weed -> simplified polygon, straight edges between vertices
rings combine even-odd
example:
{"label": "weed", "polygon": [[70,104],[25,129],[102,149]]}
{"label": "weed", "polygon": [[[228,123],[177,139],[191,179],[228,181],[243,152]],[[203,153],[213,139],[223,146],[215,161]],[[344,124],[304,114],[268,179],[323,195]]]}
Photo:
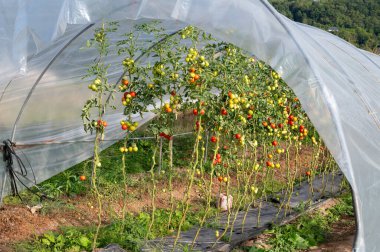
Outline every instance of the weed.
{"label": "weed", "polygon": [[[316,212],[311,214],[303,215],[294,223],[282,226],[278,226],[272,225],[266,233],[273,235],[268,241],[268,243],[271,247],[270,251],[292,251],[306,249],[312,246],[314,246],[324,241],[330,229],[331,224],[339,220],[342,216],[347,215],[353,216],[354,213],[352,203],[352,196],[349,194],[344,194],[339,199],[339,203],[327,210],[327,214],[323,214]],[[253,252],[266,251],[257,247],[252,247],[245,251]],[[305,203],[300,205],[296,210],[300,212],[304,211],[306,205]]]}
{"label": "weed", "polygon": [[276,226],[271,230],[267,231],[274,236],[270,239],[269,243],[272,247],[272,251],[293,251],[297,249],[306,249],[319,243],[325,241],[325,235],[328,231],[328,222],[326,218],[317,212],[314,216],[302,216],[296,223],[280,227]]}
{"label": "weed", "polygon": [[[140,248],[147,233],[150,221],[151,215],[145,212],[142,212],[137,215],[127,214],[123,225],[122,220],[117,220],[110,225],[104,226],[100,229],[99,235],[97,242],[97,247],[103,247],[111,243],[117,243],[129,251],[139,251]],[[89,251],[95,230],[95,227],[89,227],[83,228],[71,227],[69,228],[62,228],[58,233],[49,232],[29,243],[21,243],[16,245],[16,251],[31,251],[35,252],[40,251],[44,252],[51,251],[68,251],[72,252],[81,251]],[[152,239],[172,234],[179,224],[182,217],[182,212],[177,209],[172,217],[171,226],[167,227],[170,211],[158,208],[155,212],[155,223],[150,233],[148,238]],[[182,231],[187,230],[196,224],[201,212],[193,211],[195,214],[188,214],[186,221],[182,226]]]}

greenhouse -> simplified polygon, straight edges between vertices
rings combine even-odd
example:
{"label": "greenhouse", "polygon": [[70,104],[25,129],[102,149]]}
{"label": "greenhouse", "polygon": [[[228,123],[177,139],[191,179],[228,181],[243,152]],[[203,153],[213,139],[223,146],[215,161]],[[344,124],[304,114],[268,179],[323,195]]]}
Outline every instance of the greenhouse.
{"label": "greenhouse", "polygon": [[[214,235],[211,246],[226,241],[234,228],[234,222],[244,218],[241,229],[248,225],[249,215],[258,206],[265,210],[265,204],[275,191],[273,181],[279,176],[289,182],[282,188],[275,213],[276,217],[292,212],[292,198],[303,194],[300,188],[308,188],[307,196],[323,195],[320,191],[325,179],[338,183],[342,180],[340,170],[352,189],[357,227],[353,251],[377,251],[380,245],[378,228],[380,224],[378,216],[380,184],[380,122],[378,117],[380,110],[380,57],[356,47],[332,34],[314,27],[295,22],[278,13],[266,0],[217,1],[207,0],[149,0],[101,1],[97,0],[33,1],[2,1],[0,5],[0,151],[5,161],[0,163],[1,202],[7,196],[31,188],[84,161],[87,166],[87,190],[92,191],[99,214],[93,225],[98,224],[93,247],[101,225],[102,193],[96,186],[100,183],[96,173],[105,169],[100,151],[119,143],[120,181],[127,181],[128,157],[144,147],[139,140],[147,141],[152,145],[144,175],[150,183],[147,190],[152,200],[147,208],[149,231],[142,240],[146,249],[161,238],[154,232],[162,223],[155,224],[155,211],[160,213],[160,198],[163,190],[169,202],[169,226],[177,211],[180,217],[167,235],[180,251],[186,232],[180,230],[190,223],[196,227],[190,245],[196,250],[196,238],[207,236],[203,228],[211,218],[229,219]],[[179,171],[175,155],[182,147],[176,147],[176,141],[191,135],[190,149]],[[185,217],[192,211],[193,195],[199,193],[204,207],[195,222]],[[234,195],[226,198],[224,213],[215,213],[214,197]],[[181,197],[175,198],[175,181],[182,177]],[[129,193],[126,184],[120,184],[121,194],[125,200]],[[124,202],[120,213],[122,217],[128,216],[128,208]],[[309,170],[318,166],[326,170]],[[337,185],[329,191],[337,192]]]}

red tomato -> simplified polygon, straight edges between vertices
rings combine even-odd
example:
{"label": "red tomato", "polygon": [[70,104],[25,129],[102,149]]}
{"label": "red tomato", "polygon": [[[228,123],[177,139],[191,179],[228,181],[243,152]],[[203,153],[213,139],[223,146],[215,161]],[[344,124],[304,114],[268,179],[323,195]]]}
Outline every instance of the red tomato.
{"label": "red tomato", "polygon": [[193,109],[193,115],[198,115],[198,110],[197,109]]}
{"label": "red tomato", "polygon": [[80,176],[79,177],[80,182],[81,181],[85,181],[86,180],[86,176],[82,175]]}
{"label": "red tomato", "polygon": [[272,141],[272,145],[275,146],[279,145],[278,144],[278,142],[276,141]]}
{"label": "red tomato", "polygon": [[235,133],[235,138],[239,140],[241,137],[241,136],[238,132],[236,135]]}
{"label": "red tomato", "polygon": [[302,125],[300,125],[299,130],[300,133],[303,133],[305,129],[306,128]]}
{"label": "red tomato", "polygon": [[136,92],[132,91],[133,92],[130,92],[131,97],[136,97]]}
{"label": "red tomato", "polygon": [[221,114],[225,116],[226,115],[228,114],[227,110],[223,108],[222,107]]}
{"label": "red tomato", "polygon": [[210,139],[211,142],[216,143],[217,141],[217,140],[216,136],[212,136]]}
{"label": "red tomato", "polygon": [[125,124],[122,125],[122,130],[127,130],[128,128],[129,127]]}

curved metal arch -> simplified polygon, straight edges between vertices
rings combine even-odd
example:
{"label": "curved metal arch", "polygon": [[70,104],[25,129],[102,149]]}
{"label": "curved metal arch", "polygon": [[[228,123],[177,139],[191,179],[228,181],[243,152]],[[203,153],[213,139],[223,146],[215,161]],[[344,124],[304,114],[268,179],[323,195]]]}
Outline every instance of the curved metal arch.
{"label": "curved metal arch", "polygon": [[[32,94],[44,75],[51,66],[55,61],[63,52],[67,47],[81,35],[95,24],[96,23],[91,23],[85,27],[69,41],[67,43],[51,60],[41,73],[33,85],[28,94],[23,104],[15,121],[12,132],[11,139],[12,143],[14,141],[17,125],[19,121],[26,106],[30,99]],[[179,33],[182,29],[180,29],[170,34],[154,43],[153,45],[149,47],[147,51],[148,51],[153,48],[158,44]],[[124,71],[114,86],[115,89],[117,85],[121,80],[124,75],[125,75],[126,71]],[[135,61],[137,62],[148,52],[144,52],[136,58]],[[107,100],[108,103],[113,93],[112,91]],[[12,81],[12,80],[8,83],[7,87],[9,86]],[[2,98],[3,94],[1,97]]]}
{"label": "curved metal arch", "polygon": [[14,142],[14,140],[16,129],[17,124],[20,119],[23,112],[27,104],[30,99],[32,94],[44,75],[50,67],[55,61],[63,52],[67,47],[81,35],[96,23],[91,23],[85,27],[77,34],[71,39],[69,40],[65,46],[61,48],[59,52],[52,58],[48,64],[41,73],[30,90],[23,104],[15,121],[13,128],[11,137],[11,141]]}
{"label": "curved metal arch", "polygon": [[0,103],[6,91],[12,82],[13,80],[14,79],[10,80],[4,89],[0,97]]}
{"label": "curved metal arch", "polygon": [[[269,3],[264,0],[259,0],[268,10],[273,16],[277,20],[290,36],[290,37],[296,46],[300,51],[304,57],[307,65],[309,66],[312,72],[316,78],[318,83],[322,81],[320,74],[312,67],[313,65],[305,52],[297,41],[292,33],[278,16],[276,16],[273,7],[271,7]],[[346,146],[346,142],[342,133],[341,126],[338,122],[338,116],[333,112],[334,110],[329,103],[325,102],[325,104],[331,115],[333,124],[334,124],[340,144],[343,157],[345,157],[350,167],[351,164],[348,158],[348,150]],[[356,235],[354,243],[354,251],[358,240],[359,234],[361,231],[359,225],[359,215],[355,214],[356,226]],[[353,196],[354,208],[356,214],[359,204],[358,200]],[[323,99],[328,96],[327,90],[320,85],[321,91],[324,94]],[[353,186],[356,189],[356,185]],[[355,190],[351,190],[354,192]]]}
{"label": "curved metal arch", "polygon": [[[38,78],[29,92],[28,95],[23,104],[15,121],[13,128],[11,138],[12,143],[14,140],[16,129],[17,124],[20,119],[24,109],[30,98],[34,90],[46,72],[62,52],[74,41],[82,34],[90,28],[96,24],[96,20],[95,22],[91,23],[85,27],[67,43],[54,57],[45,68]],[[130,3],[125,5],[125,7],[128,7],[132,5],[137,2],[132,2]],[[139,13],[143,5],[143,1],[139,8]],[[108,14],[112,14],[112,10],[108,13]],[[111,15],[106,15],[109,16]],[[120,82],[121,78],[119,81]]]}

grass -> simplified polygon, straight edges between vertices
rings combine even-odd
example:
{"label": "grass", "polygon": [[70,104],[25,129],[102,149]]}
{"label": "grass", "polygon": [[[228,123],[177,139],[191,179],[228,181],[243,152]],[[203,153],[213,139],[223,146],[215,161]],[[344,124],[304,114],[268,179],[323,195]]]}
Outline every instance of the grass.
{"label": "grass", "polygon": [[[73,252],[86,250],[90,249],[91,242],[95,231],[95,227],[87,227],[83,228],[73,227],[66,227],[57,232],[49,232],[29,243],[20,243],[15,246],[16,251],[68,251]],[[110,225],[105,226],[101,228],[100,235],[98,241],[98,247],[103,247],[111,243],[116,243],[130,251],[138,251],[143,244],[144,239],[148,231],[151,216],[146,213],[142,212],[137,215],[130,214],[126,216],[124,226],[121,220],[115,221]],[[156,210],[155,216],[156,222],[148,239],[152,239],[171,234],[171,230],[176,229],[182,214],[179,210],[173,216],[171,228],[167,228],[168,221],[170,212],[166,210]],[[195,214],[190,214],[182,230],[186,230],[196,223],[199,213],[195,212]]]}
{"label": "grass", "polygon": [[339,203],[326,211],[325,215],[319,212],[315,212],[303,215],[293,223],[282,226],[274,226],[265,233],[270,235],[270,237],[265,243],[271,248],[267,249],[256,247],[242,247],[240,251],[258,252],[271,251],[275,252],[304,250],[317,245],[325,241],[326,237],[330,230],[331,224],[338,221],[344,216],[354,216],[354,210],[352,204],[352,198],[351,194],[345,194],[339,198]]}
{"label": "grass", "polygon": [[[69,196],[82,195],[86,194],[89,190],[89,182],[85,182],[79,181],[79,175],[85,175],[88,179],[91,175],[91,169],[90,160],[86,160],[47,180],[37,186],[49,197],[56,199],[63,195]],[[121,169],[122,163],[119,149],[124,143],[118,142],[102,152],[100,158],[102,162],[102,168],[98,170],[99,188],[104,190],[113,189],[112,187],[119,187],[123,183],[121,173]],[[135,142],[140,151],[126,154],[127,174],[146,173],[151,167],[151,158],[155,144],[153,139],[141,140]],[[173,154],[176,158],[173,163],[174,167],[182,167],[186,165],[191,154],[193,143],[193,137],[186,135],[176,137],[173,142]],[[21,193],[21,196],[25,202],[38,203],[40,198],[26,190]],[[17,204],[21,203],[20,198],[8,196],[4,200],[4,204]],[[167,157],[163,158],[162,169],[164,170],[168,168]],[[167,140],[163,141],[163,149],[167,150]],[[135,182],[129,178],[128,182],[131,187]],[[169,154],[164,151],[163,154],[165,157]]]}

